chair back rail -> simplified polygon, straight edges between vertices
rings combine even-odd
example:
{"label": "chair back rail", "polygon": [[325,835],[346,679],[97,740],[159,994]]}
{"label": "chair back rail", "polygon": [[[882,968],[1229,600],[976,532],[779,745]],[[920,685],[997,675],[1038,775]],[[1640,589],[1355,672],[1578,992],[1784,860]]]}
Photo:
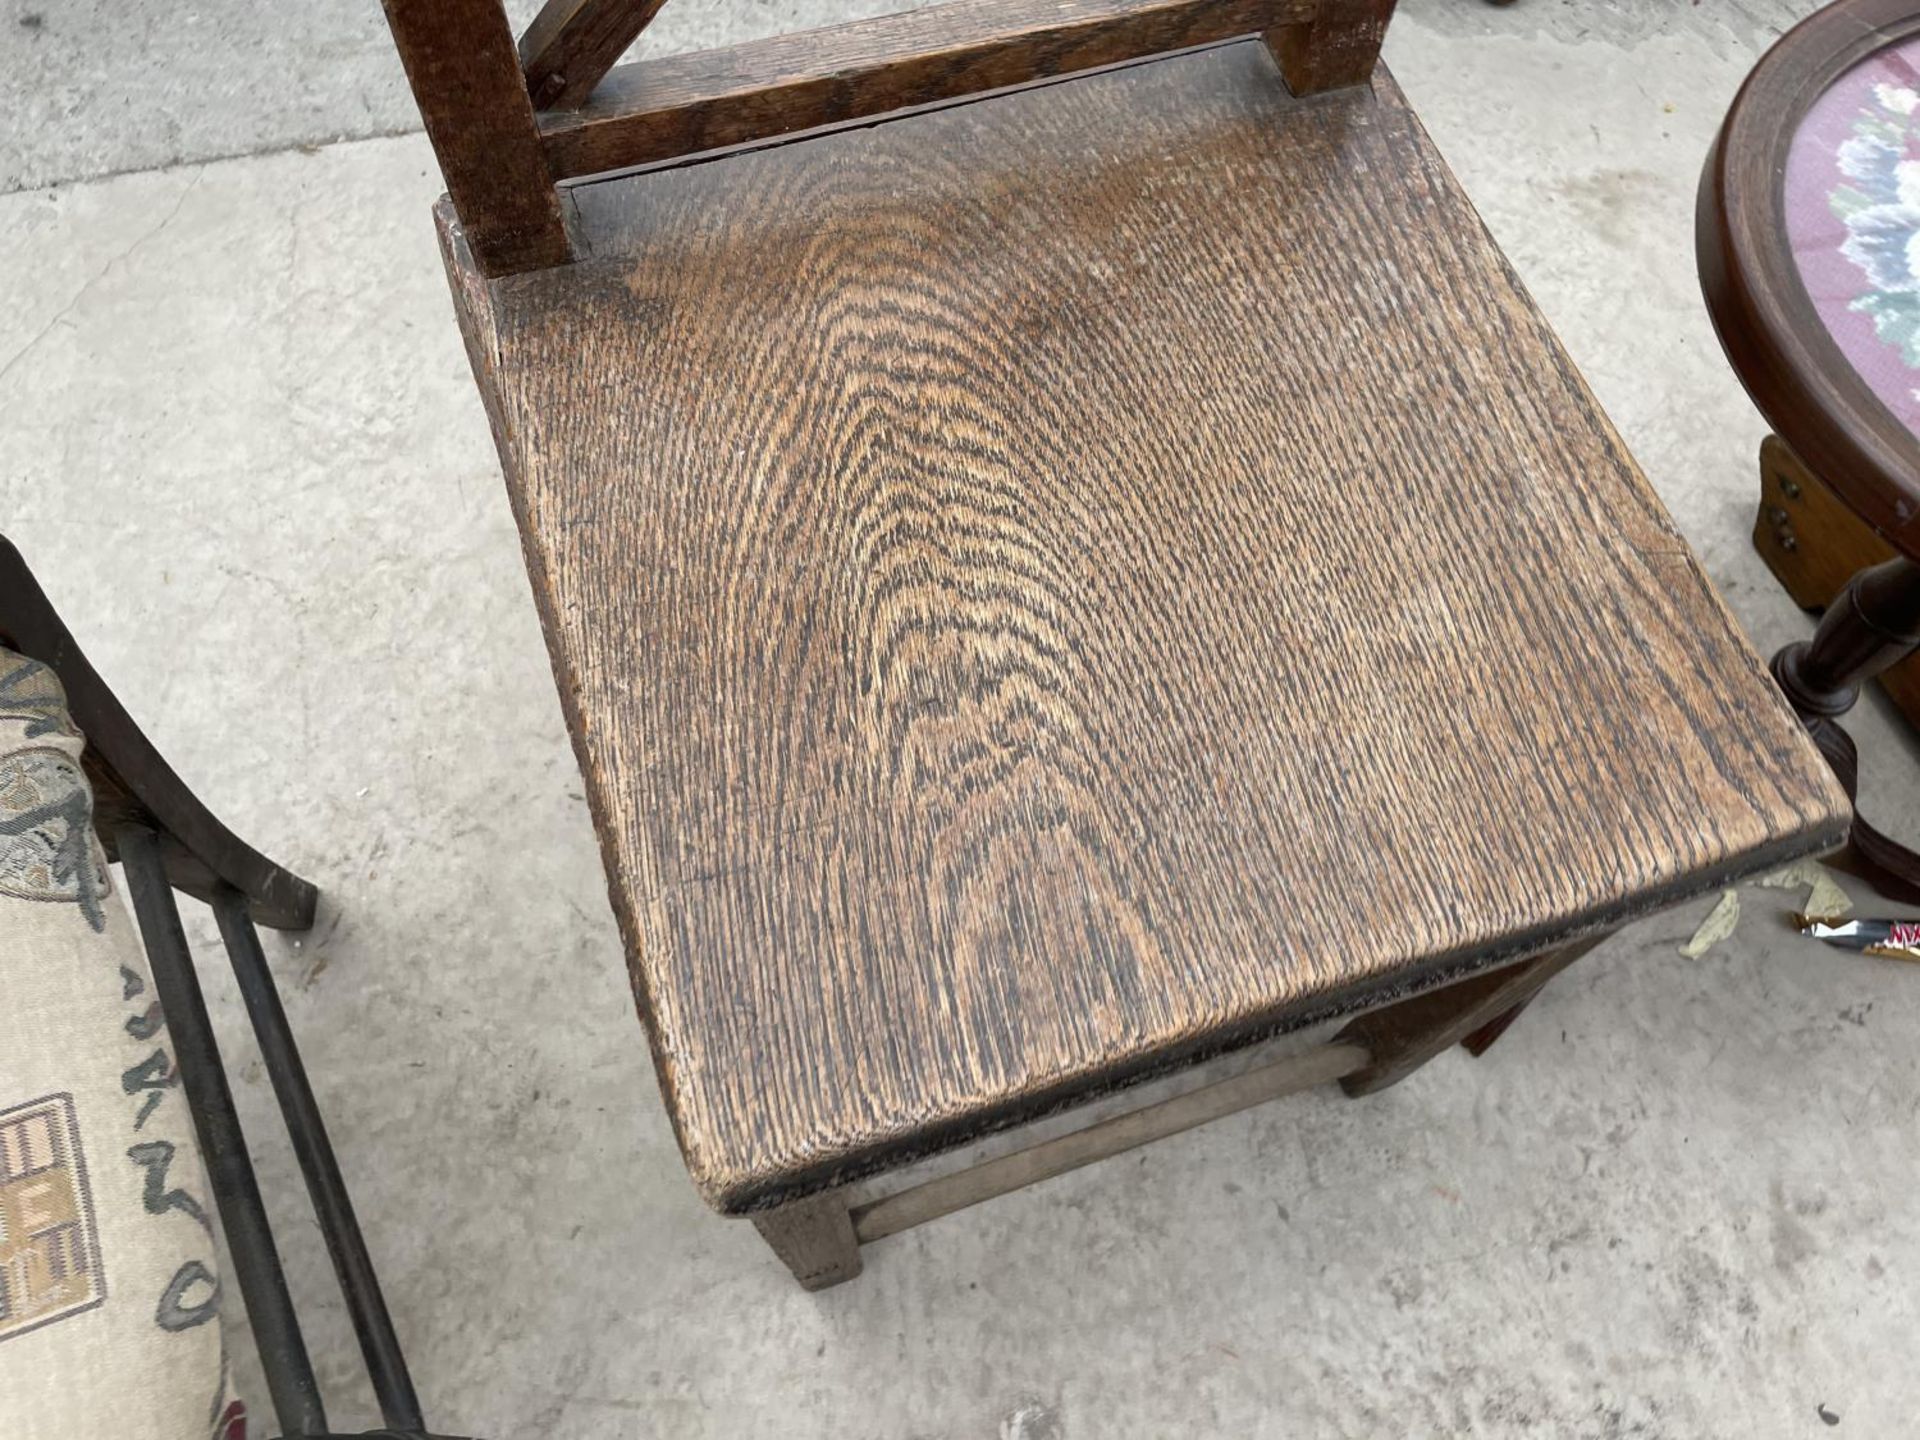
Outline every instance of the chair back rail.
{"label": "chair back rail", "polygon": [[498,0],[382,0],[474,261],[489,278],[565,263],[573,254],[558,182],[769,139],[1247,36],[1264,36],[1295,95],[1364,82],[1372,72],[1395,0],[970,0],[722,49],[609,68],[657,12],[663,0],[550,0],[516,45]]}
{"label": "chair back rail", "polygon": [[540,117],[541,134],[555,178],[586,176],[870,117],[1284,28],[1313,16],[1313,0],[1060,0],[1041,9],[1029,0],[958,0],[949,4],[708,51],[635,63],[613,70],[583,109]]}

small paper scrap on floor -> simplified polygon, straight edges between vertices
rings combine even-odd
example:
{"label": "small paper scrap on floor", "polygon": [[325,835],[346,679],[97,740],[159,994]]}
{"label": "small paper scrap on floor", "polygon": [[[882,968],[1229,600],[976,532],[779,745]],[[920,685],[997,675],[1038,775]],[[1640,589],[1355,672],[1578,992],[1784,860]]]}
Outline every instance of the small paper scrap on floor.
{"label": "small paper scrap on floor", "polygon": [[1679,954],[1688,959],[1698,958],[1714,945],[1731,935],[1739,922],[1740,907],[1738,894],[1730,889],[1723,892],[1718,902],[1686,943],[1680,947]]}
{"label": "small paper scrap on floor", "polygon": [[1791,889],[1807,886],[1809,892],[1798,913],[1814,919],[1833,919],[1849,913],[1853,907],[1853,902],[1818,861],[1807,859],[1760,877],[1753,883],[1766,888]]}

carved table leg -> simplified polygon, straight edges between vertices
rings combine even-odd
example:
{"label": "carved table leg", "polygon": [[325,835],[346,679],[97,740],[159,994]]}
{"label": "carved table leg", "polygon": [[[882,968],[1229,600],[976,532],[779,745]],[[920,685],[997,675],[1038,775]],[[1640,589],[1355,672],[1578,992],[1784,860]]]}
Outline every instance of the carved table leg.
{"label": "carved table leg", "polygon": [[1774,658],[1771,671],[1802,719],[1838,717],[1853,708],[1861,684],[1894,665],[1920,645],[1920,566],[1902,556],[1858,573],[1827,609],[1811,641],[1786,646]]}
{"label": "carved table leg", "polygon": [[1340,1081],[1349,1096],[1363,1096],[1393,1085],[1436,1056],[1522,1008],[1556,974],[1603,941],[1603,935],[1363,1014],[1343,1029],[1335,1041],[1361,1044],[1370,1052],[1369,1064]]}
{"label": "carved table leg", "polygon": [[862,1261],[849,1210],[842,1192],[827,1192],[751,1216],[760,1234],[806,1290],[820,1290],[852,1279],[861,1273]]}
{"label": "carved table leg", "polygon": [[[1902,556],[1859,572],[1827,609],[1811,641],[1786,646],[1772,659],[1772,674],[1851,797],[1857,793],[1857,752],[1850,736],[1835,722],[1857,702],[1859,687],[1920,648],[1920,565]],[[1920,900],[1920,855],[1881,834],[1856,813],[1850,843],[1877,888],[1895,899]]]}

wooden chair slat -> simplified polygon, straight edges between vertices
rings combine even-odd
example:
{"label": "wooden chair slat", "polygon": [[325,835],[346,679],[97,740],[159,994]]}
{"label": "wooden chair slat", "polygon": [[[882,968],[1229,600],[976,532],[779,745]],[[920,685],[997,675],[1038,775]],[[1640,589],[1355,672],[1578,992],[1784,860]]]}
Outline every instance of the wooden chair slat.
{"label": "wooden chair slat", "polygon": [[733,146],[1241,37],[1281,32],[1314,19],[1315,0],[1063,0],[1041,7],[1028,0],[958,0],[954,3],[704,52],[633,63],[612,70],[581,109],[544,115],[539,126],[554,177],[580,177]]}
{"label": "wooden chair slat", "polygon": [[657,14],[666,0],[548,0],[520,38],[519,50],[529,95],[537,110],[578,108]]}

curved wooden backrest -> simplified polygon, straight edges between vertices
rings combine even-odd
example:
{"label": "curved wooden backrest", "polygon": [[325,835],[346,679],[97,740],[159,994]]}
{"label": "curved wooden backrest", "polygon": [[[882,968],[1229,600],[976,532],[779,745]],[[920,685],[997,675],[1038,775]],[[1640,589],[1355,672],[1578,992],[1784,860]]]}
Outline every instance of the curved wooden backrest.
{"label": "curved wooden backrest", "polygon": [[115,835],[129,826],[157,831],[167,877],[172,886],[209,902],[226,886],[246,897],[254,921],[282,930],[310,927],[316,904],[315,887],[265,858],[228,829],[204,806],[152,745],[89,662],[14,546],[0,535],[0,644],[50,668],[61,681],[73,719],[87,740],[83,764],[95,793],[95,825],[112,858],[117,858]]}
{"label": "curved wooden backrest", "polygon": [[490,277],[565,263],[573,252],[556,183],[764,141],[1250,36],[1264,37],[1295,95],[1362,83],[1372,74],[1395,0],[964,0],[888,17],[614,68],[665,0],[550,0],[516,44],[499,0],[382,0],[475,263]]}

